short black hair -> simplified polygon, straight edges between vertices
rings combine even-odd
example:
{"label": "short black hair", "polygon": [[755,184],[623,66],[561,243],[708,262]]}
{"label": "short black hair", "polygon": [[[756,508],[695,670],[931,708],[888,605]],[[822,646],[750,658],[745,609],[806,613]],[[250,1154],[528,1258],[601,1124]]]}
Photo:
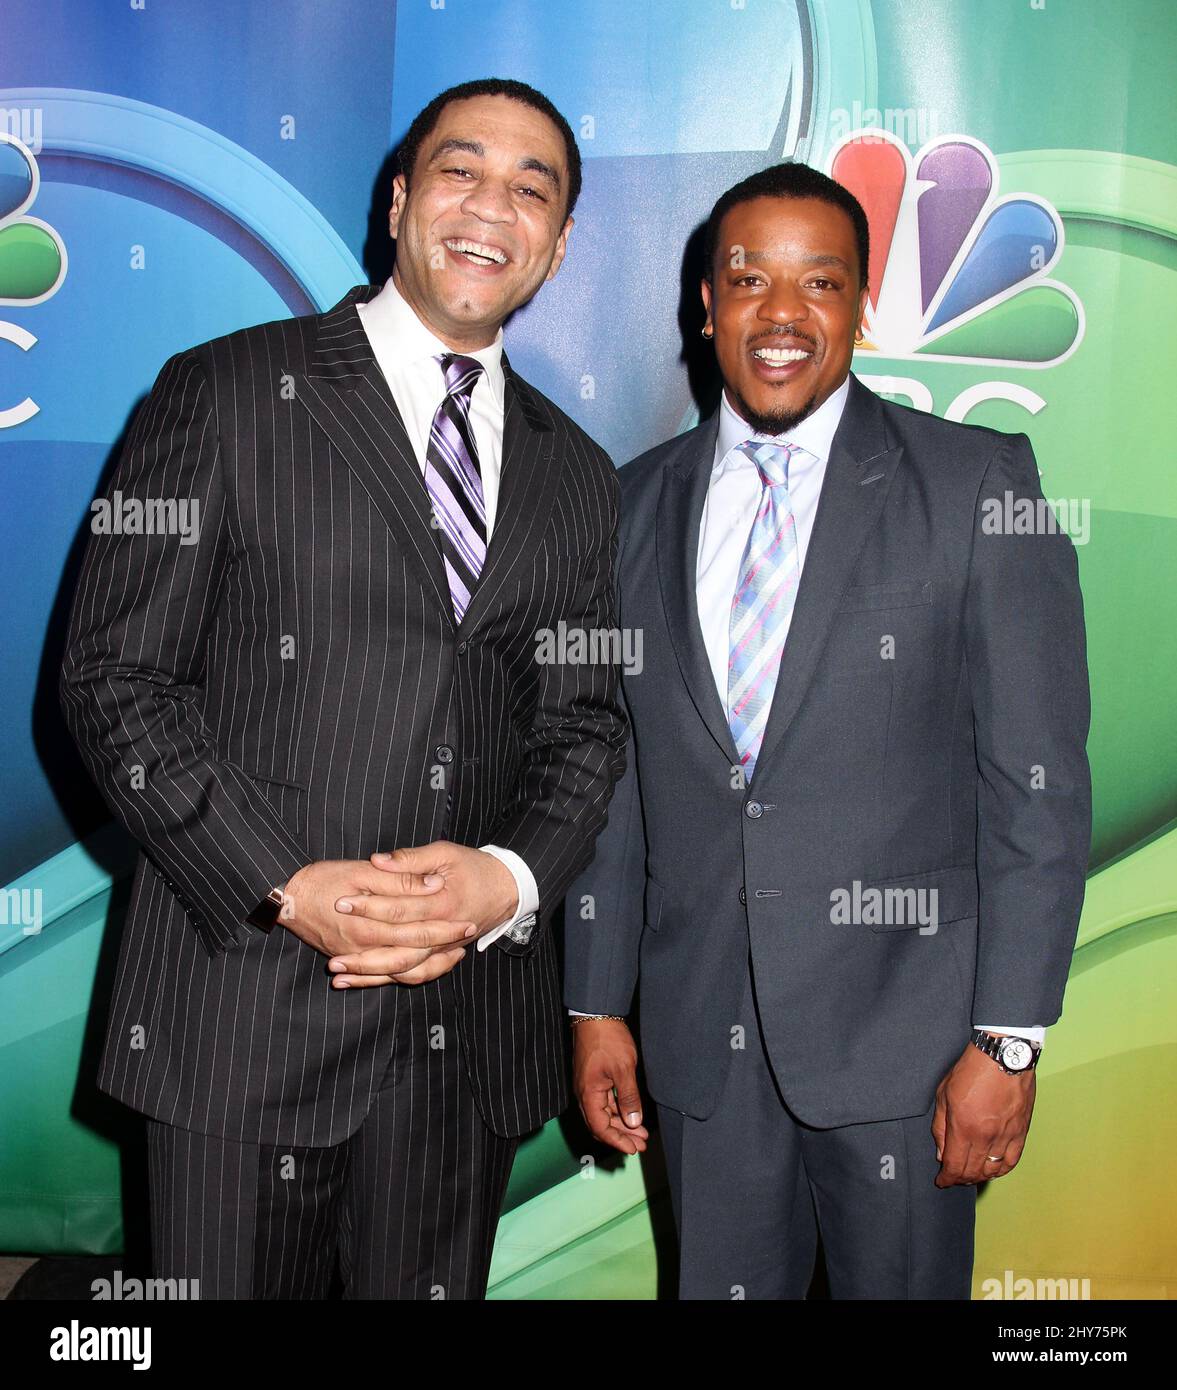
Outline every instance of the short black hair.
{"label": "short black hair", "polygon": [[570,215],[581,191],[582,181],[581,156],[569,124],[548,98],[528,84],[511,79],[485,78],[458,84],[439,93],[414,118],[398,150],[398,165],[408,187],[422,145],[434,130],[445,107],[454,101],[483,96],[503,96],[539,111],[556,126],[564,142],[568,175],[567,201],[565,217]]}
{"label": "short black hair", "polygon": [[706,277],[713,285],[720,226],[726,213],[736,206],[763,197],[819,200],[839,208],[847,214],[853,226],[860,265],[860,287],[865,287],[868,281],[869,251],[869,230],[865,212],[856,197],[846,188],[818,170],[800,162],[783,162],[758,171],[725,191],[714,204],[706,228],[704,248]]}

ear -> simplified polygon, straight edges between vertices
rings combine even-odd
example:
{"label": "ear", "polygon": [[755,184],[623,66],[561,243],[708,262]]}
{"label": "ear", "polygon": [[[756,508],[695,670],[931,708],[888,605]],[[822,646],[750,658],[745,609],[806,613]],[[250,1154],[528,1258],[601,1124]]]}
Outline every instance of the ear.
{"label": "ear", "polygon": [[713,294],[712,287],[707,278],[702,278],[700,285],[701,295],[706,315],[703,330],[706,336],[714,336],[714,325],[712,319]]}
{"label": "ear", "polygon": [[393,183],[393,197],[389,215],[389,231],[392,239],[397,240],[400,220],[402,216],[407,196],[407,187],[403,173],[398,173],[395,177]]}
{"label": "ear", "polygon": [[861,290],[859,296],[857,309],[855,330],[856,336],[861,338],[864,334],[863,323],[869,290],[869,286],[864,286]]}
{"label": "ear", "polygon": [[574,224],[574,219],[569,215],[558,237],[552,261],[545,278],[545,283],[553,278],[558,271],[566,254],[568,238]]}

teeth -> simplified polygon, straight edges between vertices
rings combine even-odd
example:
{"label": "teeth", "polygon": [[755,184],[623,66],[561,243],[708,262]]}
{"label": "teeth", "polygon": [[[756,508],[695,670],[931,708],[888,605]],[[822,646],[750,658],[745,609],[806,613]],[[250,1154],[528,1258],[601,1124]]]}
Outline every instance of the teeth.
{"label": "teeth", "polygon": [[458,239],[446,241],[445,245],[450,249],[458,253],[476,257],[484,261],[491,261],[500,265],[506,263],[507,257],[501,250],[473,241]]}
{"label": "teeth", "polygon": [[771,364],[783,364],[803,360],[812,354],[806,349],[791,349],[757,348],[753,355]]}

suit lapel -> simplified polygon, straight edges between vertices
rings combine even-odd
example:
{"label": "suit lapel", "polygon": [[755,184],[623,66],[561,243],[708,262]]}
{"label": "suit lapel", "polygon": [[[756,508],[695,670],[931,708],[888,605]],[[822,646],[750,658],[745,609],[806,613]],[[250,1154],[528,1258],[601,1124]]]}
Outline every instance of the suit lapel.
{"label": "suit lapel", "polygon": [[850,392],[831,450],[811,536],[757,766],[762,766],[791,725],[812,677],[839,604],[871,527],[877,523],[903,450],[888,445],[880,400],[851,376]]}
{"label": "suit lapel", "polygon": [[364,486],[380,514],[426,582],[427,589],[453,623],[453,611],[440,546],[431,524],[430,500],[408,435],[355,307],[378,293],[379,287],[365,286],[353,289],[338,305],[322,317],[306,374],[295,378],[295,394]]}
{"label": "suit lapel", "polygon": [[555,449],[556,435],[547,410],[530,385],[515,373],[504,352],[504,420],[499,491],[495,521],[481,574],[458,630],[463,633],[473,628],[496,600],[510,596],[510,584],[533,559],[553,506],[564,461]]}
{"label": "suit lapel", "polygon": [[702,515],[707,498],[718,431],[718,413],[684,440],[681,458],[667,469],[658,507],[656,523],[657,564],[661,593],[670,635],[685,685],[703,722],[732,767],[740,762],[709,662],[699,620],[696,581],[698,546]]}
{"label": "suit lapel", "polygon": [[[359,479],[451,625],[454,621],[453,606],[429,499],[420,467],[390,389],[379,366],[355,306],[379,293],[379,286],[355,287],[338,305],[322,317],[306,373],[295,376],[295,394]],[[458,631],[469,631],[532,554],[551,513],[563,460],[554,455],[555,432],[539,398],[511,367],[504,352],[504,424],[499,494],[495,523],[482,572]]]}

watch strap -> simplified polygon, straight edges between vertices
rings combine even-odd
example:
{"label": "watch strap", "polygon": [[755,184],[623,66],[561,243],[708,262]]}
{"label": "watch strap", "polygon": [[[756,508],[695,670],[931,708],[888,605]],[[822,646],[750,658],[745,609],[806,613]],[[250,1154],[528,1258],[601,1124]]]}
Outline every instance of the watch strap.
{"label": "watch strap", "polygon": [[248,924],[268,934],[278,922],[281,910],[285,901],[284,886],[271,888],[266,896],[255,907],[245,919]]}

